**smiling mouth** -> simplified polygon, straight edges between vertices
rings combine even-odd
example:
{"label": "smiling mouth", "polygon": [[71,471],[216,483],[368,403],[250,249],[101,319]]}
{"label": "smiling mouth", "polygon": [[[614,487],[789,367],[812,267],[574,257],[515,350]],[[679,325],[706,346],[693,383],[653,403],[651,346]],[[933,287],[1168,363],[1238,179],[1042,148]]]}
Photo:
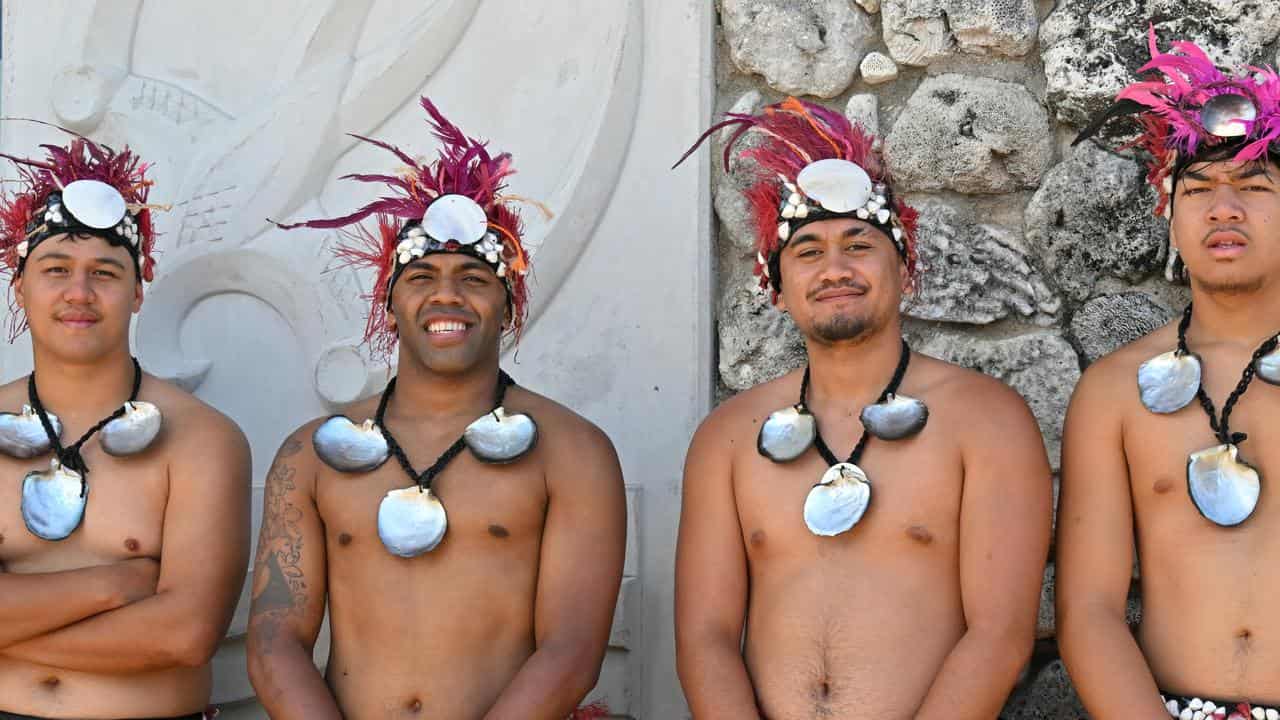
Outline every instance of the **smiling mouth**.
{"label": "smiling mouth", "polygon": [[465,332],[469,326],[465,323],[460,321],[444,320],[439,320],[427,323],[427,332],[431,335],[439,335]]}

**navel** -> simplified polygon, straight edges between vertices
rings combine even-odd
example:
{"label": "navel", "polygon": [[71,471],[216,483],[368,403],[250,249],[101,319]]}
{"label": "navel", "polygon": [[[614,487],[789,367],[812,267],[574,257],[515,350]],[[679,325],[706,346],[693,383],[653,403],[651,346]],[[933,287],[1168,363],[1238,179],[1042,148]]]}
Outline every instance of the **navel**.
{"label": "navel", "polygon": [[499,524],[490,524],[488,527],[488,533],[495,538],[503,539],[509,537],[510,533],[505,527]]}
{"label": "navel", "polygon": [[49,676],[41,680],[41,685],[47,690],[56,690],[60,685],[60,679],[56,676]]}
{"label": "navel", "polygon": [[406,709],[411,713],[416,714],[422,712],[422,702],[416,698],[412,698],[406,705]]}
{"label": "navel", "polygon": [[338,538],[337,538],[339,545],[344,547],[350,545],[353,539],[349,533],[344,532],[339,534]]}
{"label": "navel", "polygon": [[931,532],[924,525],[913,525],[906,530],[907,536],[914,541],[924,545],[930,545],[934,538]]}
{"label": "navel", "polygon": [[139,549],[140,545],[139,541],[133,538],[126,538],[123,543],[126,550],[132,553],[137,552]]}
{"label": "navel", "polygon": [[1,546],[4,542],[5,538],[3,534],[4,533],[0,533],[0,544]]}

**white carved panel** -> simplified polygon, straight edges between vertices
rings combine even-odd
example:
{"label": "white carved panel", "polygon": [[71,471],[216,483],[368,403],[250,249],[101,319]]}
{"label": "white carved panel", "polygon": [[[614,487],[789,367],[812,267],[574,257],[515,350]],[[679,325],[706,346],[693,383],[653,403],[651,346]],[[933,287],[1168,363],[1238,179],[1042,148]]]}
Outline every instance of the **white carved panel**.
{"label": "white carved panel", "polygon": [[[628,480],[629,543],[625,576],[605,667],[597,692],[620,716],[666,718],[684,713],[673,669],[670,577],[681,458],[689,435],[710,401],[709,205],[703,160],[669,173],[667,166],[710,119],[710,4],[693,0],[560,0],[540,4],[513,0],[169,0],[5,0],[3,7],[3,115],[49,119],[110,144],[129,144],[155,164],[153,200],[175,206],[159,218],[159,271],[134,327],[135,349],[148,370],[172,379],[237,419],[251,440],[254,459],[254,534],[260,521],[260,484],[277,444],[297,424],[380,389],[389,372],[358,348],[369,278],[332,266],[323,235],[273,230],[266,220],[339,213],[369,199],[373,189],[334,179],[346,172],[394,167],[394,157],[352,141],[345,132],[378,136],[423,156],[435,152],[415,100],[426,92],[464,129],[514,153],[519,170],[510,191],[543,201],[557,213],[552,221],[526,212],[528,235],[536,249],[531,322],[518,353],[509,352],[504,364],[521,381],[564,402],[602,426],[617,444]],[[227,639],[215,660],[215,697],[233,718],[261,718],[243,670],[247,599],[244,593]],[[62,140],[38,125],[2,122],[0,149],[29,154],[38,142]],[[29,370],[29,346],[24,339],[0,352],[5,380]]]}

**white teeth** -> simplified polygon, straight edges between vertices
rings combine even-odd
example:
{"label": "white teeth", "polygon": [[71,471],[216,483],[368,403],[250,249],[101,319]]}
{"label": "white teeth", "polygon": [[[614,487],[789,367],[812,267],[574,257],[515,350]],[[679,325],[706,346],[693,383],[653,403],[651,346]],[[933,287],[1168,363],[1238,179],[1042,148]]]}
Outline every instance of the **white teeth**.
{"label": "white teeth", "polygon": [[428,332],[432,334],[460,331],[465,331],[467,326],[463,323],[454,321],[439,321],[428,324]]}

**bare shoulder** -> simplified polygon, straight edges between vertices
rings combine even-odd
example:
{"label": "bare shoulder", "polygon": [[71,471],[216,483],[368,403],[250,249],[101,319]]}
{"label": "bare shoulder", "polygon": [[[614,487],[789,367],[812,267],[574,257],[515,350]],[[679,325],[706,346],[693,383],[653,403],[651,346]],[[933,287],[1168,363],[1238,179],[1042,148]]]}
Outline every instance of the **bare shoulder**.
{"label": "bare shoulder", "polygon": [[610,438],[601,428],[562,404],[518,384],[508,389],[504,405],[510,413],[523,413],[534,419],[538,428],[538,443],[553,448],[571,450],[576,453],[589,452],[593,455],[616,458],[616,452]]}
{"label": "bare shoulder", "polygon": [[1136,389],[1136,373],[1143,363],[1155,356],[1175,349],[1177,345],[1176,325],[1170,323],[1115,350],[1092,363],[1085,371],[1084,378],[1092,385],[1101,385],[1111,389],[1121,386],[1131,390]]}
{"label": "bare shoulder", "polygon": [[[1023,397],[1003,382],[986,374],[926,355],[913,354],[910,374],[902,392],[922,398],[929,405],[931,422],[939,421],[949,426],[961,436],[971,430],[1014,422],[1035,422]],[[982,412],[974,412],[979,407]]]}
{"label": "bare shoulder", "polygon": [[180,448],[197,448],[222,452],[242,453],[247,457],[249,450],[248,442],[243,432],[232,419],[188,392],[173,384],[148,374],[145,377],[141,397],[159,406],[164,418],[164,432],[167,436],[166,442]]}
{"label": "bare shoulder", "polygon": [[694,436],[692,449],[697,449],[701,452],[720,452],[731,453],[743,438],[749,438],[753,443],[761,425],[775,411],[798,403],[802,371],[794,370],[776,379],[760,384],[736,394],[719,404],[701,423]]}

